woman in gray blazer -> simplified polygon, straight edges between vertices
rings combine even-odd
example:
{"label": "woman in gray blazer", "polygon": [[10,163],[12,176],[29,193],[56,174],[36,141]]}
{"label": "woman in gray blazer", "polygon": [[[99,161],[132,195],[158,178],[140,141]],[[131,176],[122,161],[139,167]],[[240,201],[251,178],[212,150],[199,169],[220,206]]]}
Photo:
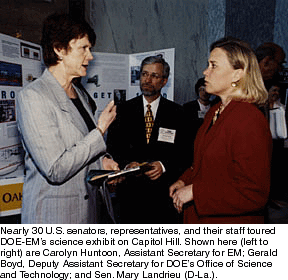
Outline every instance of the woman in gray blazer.
{"label": "woman in gray blazer", "polygon": [[73,84],[73,79],[87,75],[86,71],[89,61],[93,59],[90,49],[95,44],[96,36],[91,27],[85,22],[72,19],[65,15],[52,15],[45,20],[43,29],[42,42],[44,61],[47,67],[42,76],[23,89],[17,97],[17,117],[18,125],[25,151],[25,166],[26,174],[23,189],[22,214],[22,223],[97,223],[96,198],[96,191],[86,181],[86,176],[89,169],[119,169],[117,163],[105,155],[106,146],[102,136],[116,116],[116,108],[113,102],[109,103],[96,122],[91,111],[86,94]]}

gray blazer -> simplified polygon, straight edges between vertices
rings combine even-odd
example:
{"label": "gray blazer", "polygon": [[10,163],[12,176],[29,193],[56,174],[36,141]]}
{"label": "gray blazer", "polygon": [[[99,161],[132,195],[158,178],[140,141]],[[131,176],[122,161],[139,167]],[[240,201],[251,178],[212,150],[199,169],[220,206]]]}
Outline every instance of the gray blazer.
{"label": "gray blazer", "polygon": [[[26,175],[24,181],[22,207],[22,223],[97,223],[96,210],[96,190],[84,181],[89,168],[101,168],[101,162],[100,155],[106,151],[106,145],[101,134],[96,128],[89,133],[83,118],[58,82],[50,72],[46,69],[41,77],[24,88],[16,98],[16,107],[18,127],[22,138],[22,142],[25,150],[25,163]],[[88,104],[85,96],[76,88],[80,99],[93,120],[95,121]]]}

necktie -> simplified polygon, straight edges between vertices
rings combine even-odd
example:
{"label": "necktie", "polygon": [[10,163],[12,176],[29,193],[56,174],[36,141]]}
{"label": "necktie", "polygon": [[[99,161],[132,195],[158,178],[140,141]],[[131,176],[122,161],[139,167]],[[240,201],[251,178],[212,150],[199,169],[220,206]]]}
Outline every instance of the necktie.
{"label": "necktie", "polygon": [[148,144],[150,139],[150,138],[154,122],[153,117],[153,115],[151,110],[151,106],[149,103],[147,106],[147,111],[145,115],[146,132],[146,138]]}

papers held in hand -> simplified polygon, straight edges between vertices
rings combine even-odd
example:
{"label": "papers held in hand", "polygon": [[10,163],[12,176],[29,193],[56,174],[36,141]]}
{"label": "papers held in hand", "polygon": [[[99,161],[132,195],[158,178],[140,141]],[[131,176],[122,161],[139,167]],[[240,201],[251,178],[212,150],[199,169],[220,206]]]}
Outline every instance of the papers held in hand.
{"label": "papers held in hand", "polygon": [[104,181],[108,181],[113,180],[120,177],[124,177],[130,175],[138,175],[142,173],[144,173],[152,168],[150,164],[146,162],[144,162],[138,166],[131,168],[126,169],[119,171],[99,170],[93,170],[89,171],[87,178],[87,181],[93,184],[96,184]]}

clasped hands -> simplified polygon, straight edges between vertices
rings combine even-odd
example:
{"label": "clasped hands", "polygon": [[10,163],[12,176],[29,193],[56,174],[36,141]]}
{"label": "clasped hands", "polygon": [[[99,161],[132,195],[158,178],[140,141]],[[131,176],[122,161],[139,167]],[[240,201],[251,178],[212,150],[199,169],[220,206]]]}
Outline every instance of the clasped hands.
{"label": "clasped hands", "polygon": [[193,184],[187,185],[185,187],[185,183],[181,180],[179,180],[170,186],[169,191],[169,195],[173,200],[174,207],[175,207],[179,214],[180,213],[183,211],[183,205],[188,202],[193,200]]}

